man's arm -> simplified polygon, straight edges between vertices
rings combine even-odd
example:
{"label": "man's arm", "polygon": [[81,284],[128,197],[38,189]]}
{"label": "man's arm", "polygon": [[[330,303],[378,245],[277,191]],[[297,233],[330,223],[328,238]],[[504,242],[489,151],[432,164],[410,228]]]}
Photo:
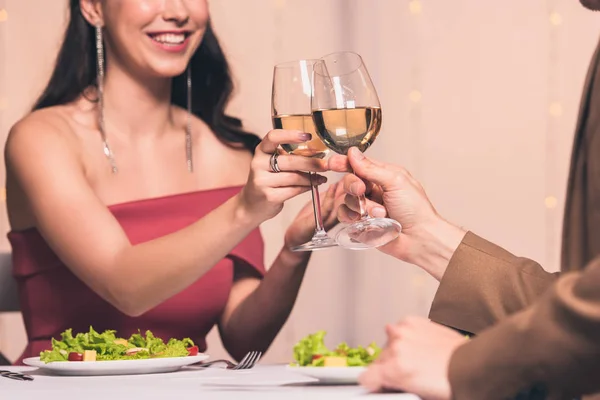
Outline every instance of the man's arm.
{"label": "man's arm", "polygon": [[600,256],[582,272],[565,274],[532,306],[492,328],[481,333],[477,338],[458,348],[451,358],[449,369],[449,377],[455,399],[504,399],[536,384],[545,388],[549,399],[564,399],[600,391]]}
{"label": "man's arm", "polygon": [[427,197],[424,189],[406,170],[400,167],[371,160],[356,148],[350,148],[347,158],[340,155],[329,159],[329,169],[339,172],[351,170],[355,173],[344,177],[344,189],[347,194],[345,203],[338,212],[340,221],[348,223],[357,220],[360,216],[361,208],[356,196],[367,194],[370,198],[366,207],[370,215],[395,219],[404,227],[400,238],[378,248],[383,252],[401,260],[418,266],[441,282],[430,316],[435,321],[465,331],[475,333],[530,304],[552,284],[556,276],[548,273],[532,261],[517,257],[445,220],[437,213]]}
{"label": "man's arm", "polygon": [[430,319],[438,323],[471,333],[477,333],[512,314],[521,310],[536,301],[556,280],[558,274],[548,273],[537,263],[526,258],[518,257],[468,231],[453,255],[441,281],[430,311]]}

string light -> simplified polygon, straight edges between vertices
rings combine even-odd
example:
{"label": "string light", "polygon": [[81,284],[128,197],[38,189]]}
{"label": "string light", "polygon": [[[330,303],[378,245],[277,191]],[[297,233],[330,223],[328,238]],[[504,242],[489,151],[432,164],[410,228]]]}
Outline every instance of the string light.
{"label": "string light", "polygon": [[547,196],[545,199],[545,204],[546,208],[551,209],[552,209],[556,208],[558,201],[556,197],[554,196]]}
{"label": "string light", "polygon": [[[423,102],[422,67],[423,59],[421,49],[424,35],[423,31],[424,27],[422,2],[418,0],[410,0],[408,9],[409,25],[411,38],[409,48],[412,54],[408,54],[408,59],[412,60],[410,72],[410,83],[408,96],[408,134],[410,139],[411,169],[421,182],[426,185],[425,169],[423,167],[424,159],[422,151],[426,139],[423,130]],[[428,280],[422,271],[412,270],[410,278],[411,287],[414,294],[418,309],[426,314],[431,301],[428,288]]]}
{"label": "string light", "polygon": [[547,91],[548,117],[545,140],[545,192],[544,205],[546,210],[545,221],[545,238],[546,264],[551,268],[557,267],[559,263],[556,251],[559,239],[556,230],[558,225],[557,218],[558,198],[553,194],[557,192],[556,181],[556,148],[558,129],[557,124],[563,114],[563,107],[560,98],[558,77],[559,51],[558,41],[559,27],[564,23],[563,18],[557,9],[555,0],[545,0],[548,14],[548,64]]}
{"label": "string light", "polygon": [[562,116],[563,112],[563,109],[561,103],[554,101],[556,102],[552,102],[549,107],[549,111],[550,115],[554,117],[558,117]]}
{"label": "string light", "polygon": [[562,24],[562,15],[555,11],[553,12],[551,12],[550,15],[549,19],[551,24],[555,26],[558,26]]}
{"label": "string light", "polygon": [[422,97],[422,95],[420,91],[418,90],[412,90],[409,95],[409,99],[414,103],[417,103],[421,101]]}
{"label": "string light", "polygon": [[278,62],[281,56],[282,48],[282,43],[281,39],[283,27],[282,20],[282,11],[286,4],[286,0],[274,0],[273,3],[274,9],[273,16],[274,20],[273,21],[275,32],[272,45],[273,47],[273,54],[276,62]]}
{"label": "string light", "polygon": [[8,20],[8,13],[6,9],[0,9],[0,23]]}
{"label": "string light", "polygon": [[422,157],[418,154],[418,150],[422,148],[423,135],[422,132],[422,108],[421,104],[422,98],[422,89],[421,91],[422,82],[421,53],[420,48],[422,33],[422,18],[416,18],[422,13],[421,0],[411,0],[409,6],[411,27],[413,32],[411,41],[413,53],[410,58],[413,62],[411,70],[411,90],[407,96],[411,104],[409,108],[409,131],[412,139],[413,155],[414,155],[413,164],[413,171],[423,182],[424,178],[421,174],[422,172]]}
{"label": "string light", "polygon": [[412,275],[410,282],[411,280],[411,285],[416,288],[421,289],[425,286],[426,280],[426,279],[420,271],[415,271],[417,272]]}
{"label": "string light", "polygon": [[409,3],[409,9],[410,13],[414,15],[418,15],[422,13],[422,4],[420,0],[411,0]]}
{"label": "string light", "polygon": [[[272,40],[272,64],[275,65],[282,61],[284,52],[282,39],[284,35],[285,28],[284,27],[284,10],[286,6],[286,0],[272,0],[271,2],[274,34]],[[280,220],[281,228],[284,232],[287,227],[286,224],[293,220],[294,216],[293,211],[291,207],[286,207],[281,215],[282,217]]]}

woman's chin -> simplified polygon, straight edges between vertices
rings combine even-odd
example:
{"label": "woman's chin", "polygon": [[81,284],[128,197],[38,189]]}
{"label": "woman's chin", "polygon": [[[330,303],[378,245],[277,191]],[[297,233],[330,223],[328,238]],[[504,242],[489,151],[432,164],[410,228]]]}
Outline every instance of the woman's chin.
{"label": "woman's chin", "polygon": [[173,78],[182,74],[187,70],[187,64],[182,65],[178,64],[179,65],[166,65],[156,66],[151,69],[150,75],[159,78]]}

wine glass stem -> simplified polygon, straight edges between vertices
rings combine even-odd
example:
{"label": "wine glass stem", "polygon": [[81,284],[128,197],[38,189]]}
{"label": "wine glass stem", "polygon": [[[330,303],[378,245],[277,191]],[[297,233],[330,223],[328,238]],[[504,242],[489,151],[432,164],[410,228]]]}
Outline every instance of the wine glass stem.
{"label": "wine glass stem", "polygon": [[[360,219],[363,220],[370,218],[370,215],[368,214],[365,194],[361,194],[357,196],[359,201],[359,205]],[[354,173],[354,172],[351,167],[350,173]]]}
{"label": "wine glass stem", "polygon": [[359,201],[360,219],[362,220],[370,218],[370,217],[367,210],[366,199],[364,194],[361,194],[357,196]]}
{"label": "wine glass stem", "polygon": [[310,181],[311,185],[312,196],[314,215],[316,228],[314,233],[323,233],[325,232],[322,219],[321,210],[320,197],[318,185],[313,184],[314,173],[309,172]]}

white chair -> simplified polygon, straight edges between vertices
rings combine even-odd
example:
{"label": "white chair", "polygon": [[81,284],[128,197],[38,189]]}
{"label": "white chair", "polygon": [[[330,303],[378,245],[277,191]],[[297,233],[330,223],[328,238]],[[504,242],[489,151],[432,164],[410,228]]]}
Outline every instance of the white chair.
{"label": "white chair", "polygon": [[19,311],[19,302],[16,282],[12,275],[12,257],[10,253],[0,253],[0,312],[8,312]]}

